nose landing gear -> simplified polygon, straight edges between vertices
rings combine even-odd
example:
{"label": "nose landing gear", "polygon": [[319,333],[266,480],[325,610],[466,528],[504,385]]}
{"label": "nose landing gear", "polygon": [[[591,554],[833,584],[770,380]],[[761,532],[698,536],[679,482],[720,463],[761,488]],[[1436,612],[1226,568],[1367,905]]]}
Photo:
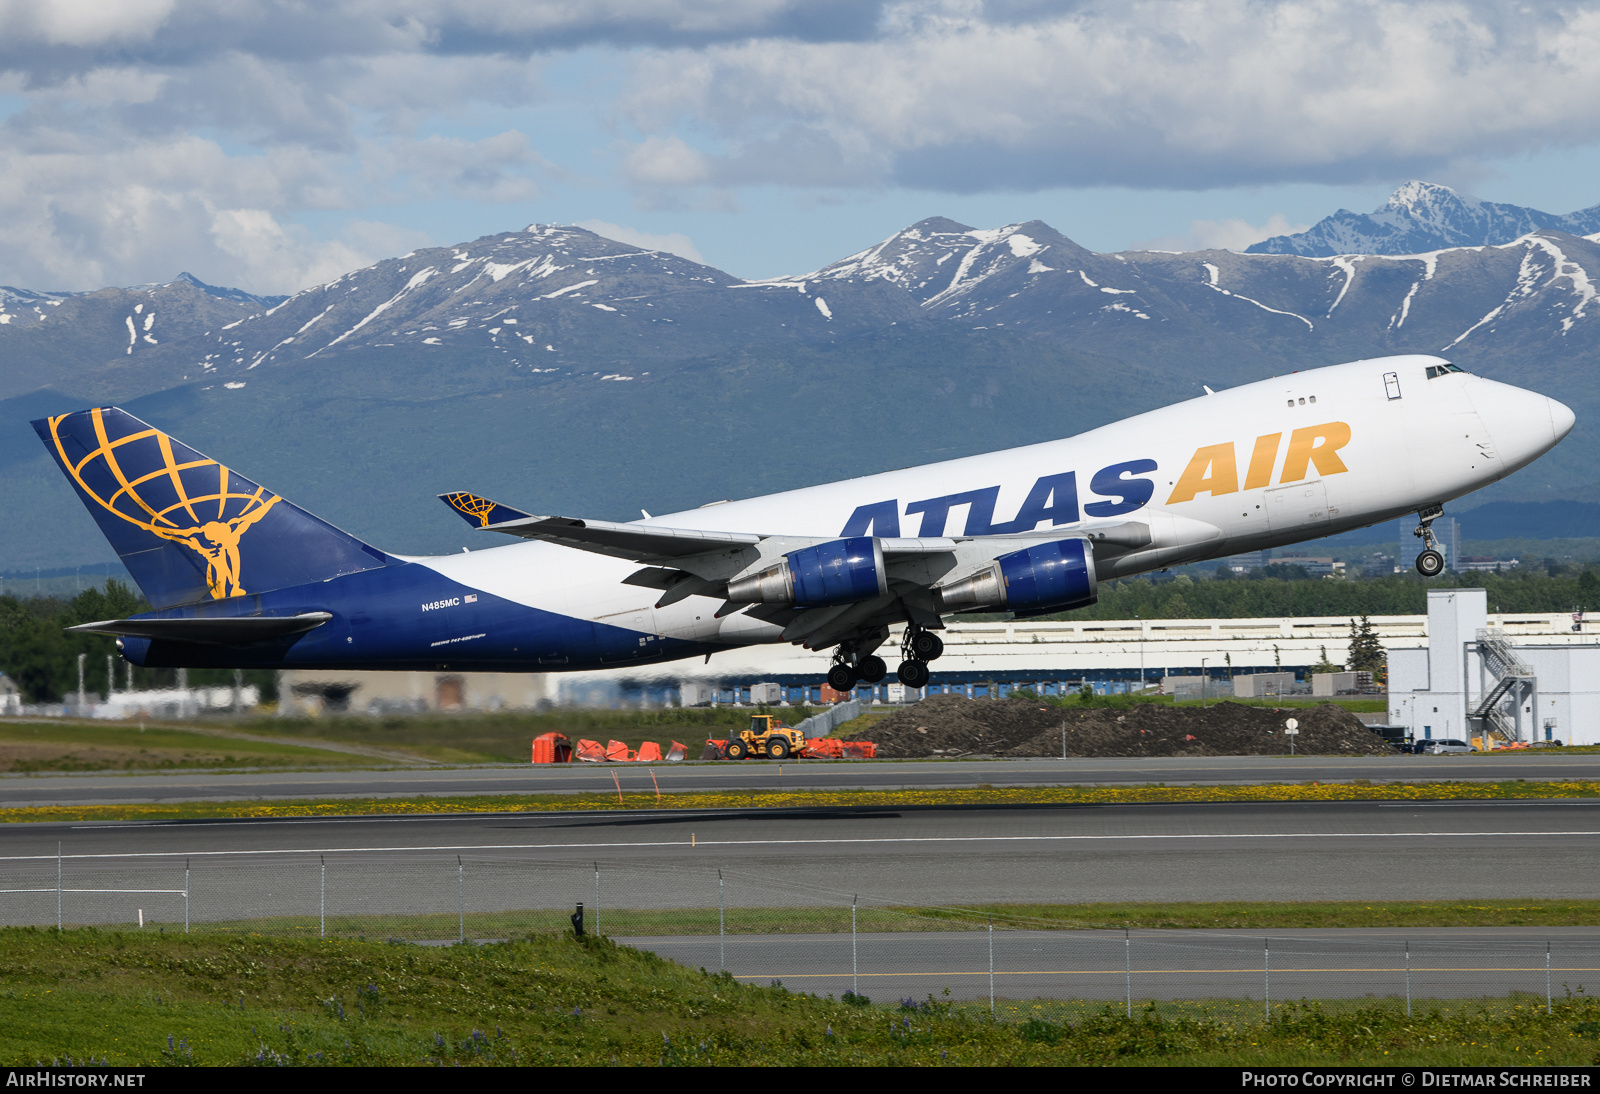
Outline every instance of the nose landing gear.
{"label": "nose landing gear", "polygon": [[1424,541],[1424,549],[1415,560],[1416,569],[1424,577],[1436,577],[1444,571],[1446,564],[1445,556],[1438,548],[1438,542],[1431,529],[1432,522],[1444,514],[1442,505],[1435,505],[1418,512],[1420,524],[1413,534]]}

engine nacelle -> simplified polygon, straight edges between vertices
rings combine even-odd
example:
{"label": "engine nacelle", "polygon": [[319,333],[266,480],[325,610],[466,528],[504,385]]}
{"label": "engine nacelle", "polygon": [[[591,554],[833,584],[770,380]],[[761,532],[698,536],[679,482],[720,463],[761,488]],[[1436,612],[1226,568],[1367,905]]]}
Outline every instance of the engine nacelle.
{"label": "engine nacelle", "polygon": [[888,590],[881,542],[873,537],[854,537],[820,544],[788,553],[778,564],[753,574],[731,580],[728,586],[729,601],[788,604],[806,608],[850,603],[885,594]]}
{"label": "engine nacelle", "polygon": [[981,572],[935,589],[942,611],[998,610],[1007,609],[1018,612],[1061,610],[1092,604],[1097,598],[1097,585],[1092,550],[1084,539],[1069,539],[1045,543],[999,557]]}

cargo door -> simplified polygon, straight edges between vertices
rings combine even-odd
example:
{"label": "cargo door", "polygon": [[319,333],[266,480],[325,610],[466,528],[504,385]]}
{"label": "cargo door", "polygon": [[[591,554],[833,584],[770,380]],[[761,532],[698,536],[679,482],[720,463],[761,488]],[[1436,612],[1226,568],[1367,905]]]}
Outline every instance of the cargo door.
{"label": "cargo door", "polygon": [[1319,479],[1264,491],[1265,507],[1269,529],[1274,532],[1288,531],[1327,523],[1329,519],[1328,501],[1323,480]]}

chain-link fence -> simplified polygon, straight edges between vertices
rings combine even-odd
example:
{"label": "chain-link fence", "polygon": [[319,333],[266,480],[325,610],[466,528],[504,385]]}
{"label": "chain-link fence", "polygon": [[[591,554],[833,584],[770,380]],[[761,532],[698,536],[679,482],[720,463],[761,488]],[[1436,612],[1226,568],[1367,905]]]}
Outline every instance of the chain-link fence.
{"label": "chain-link fence", "polygon": [[0,924],[449,943],[582,928],[684,964],[763,984],[780,981],[790,990],[898,1004],[950,1003],[1012,1017],[1066,1018],[1104,1011],[1262,1020],[1277,1006],[1313,999],[1328,1007],[1382,1003],[1415,1015],[1485,1003],[1543,1007],[1600,979],[1600,930],[1536,932],[1300,930],[1263,935],[1232,930],[1072,930],[1010,910],[898,905],[891,897],[826,890],[748,871],[645,861],[549,861],[523,855],[414,850],[371,852],[228,852],[186,856],[132,854],[40,856],[0,860]]}

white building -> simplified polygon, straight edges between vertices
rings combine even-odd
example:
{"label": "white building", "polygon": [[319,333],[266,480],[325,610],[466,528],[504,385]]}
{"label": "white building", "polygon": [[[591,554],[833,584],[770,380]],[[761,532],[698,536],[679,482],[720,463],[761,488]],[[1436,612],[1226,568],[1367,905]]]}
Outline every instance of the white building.
{"label": "white building", "polygon": [[1516,634],[1500,620],[1489,618],[1484,589],[1429,590],[1426,647],[1389,650],[1389,722],[1407,727],[1415,738],[1467,738],[1486,735],[1525,740],[1560,740],[1568,744],[1600,744],[1600,646],[1572,627],[1559,628],[1560,616],[1553,617],[1550,631]]}
{"label": "white building", "polygon": [[[1341,662],[1350,637],[1349,616],[1278,618],[953,622],[943,633],[945,654],[931,665],[933,691],[952,686],[974,695],[1016,686],[1042,687],[1049,694],[1063,687],[1154,684],[1171,675],[1196,676],[1203,669],[1219,685],[1232,678],[1235,695],[1268,695],[1271,683],[1300,676],[1326,656]],[[830,654],[782,644],[729,649],[714,655],[617,670],[572,673],[526,674],[290,670],[281,675],[279,691],[285,711],[374,713],[429,710],[652,705],[670,703],[755,702],[777,690],[787,702],[820,701],[820,686],[830,662]],[[1568,614],[1509,614],[1488,616],[1490,626],[1504,631],[1523,650],[1534,647],[1592,649],[1600,630],[1600,618],[1574,623]],[[1409,651],[1426,659],[1431,631],[1428,615],[1370,617],[1373,633],[1393,659]],[[900,640],[897,632],[879,651],[892,670],[878,697],[888,699]],[[1481,616],[1484,594],[1480,589],[1459,591],[1477,597]],[[1285,674],[1258,681],[1245,679],[1250,674]],[[1451,718],[1452,732],[1460,736],[1461,718]]]}
{"label": "white building", "polygon": [[[470,710],[535,709],[555,702],[555,674],[294,669],[280,672],[278,682],[280,715],[318,715],[324,713],[388,714]],[[610,706],[606,693],[595,693],[594,682],[575,680],[567,705]]]}

